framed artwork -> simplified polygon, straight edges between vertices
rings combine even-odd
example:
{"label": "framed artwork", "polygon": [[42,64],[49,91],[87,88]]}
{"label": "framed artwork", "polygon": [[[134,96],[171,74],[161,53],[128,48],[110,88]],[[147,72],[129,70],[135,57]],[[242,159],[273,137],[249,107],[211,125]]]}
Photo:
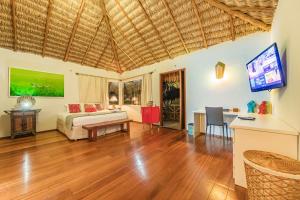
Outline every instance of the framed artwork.
{"label": "framed artwork", "polygon": [[132,81],[124,82],[123,87],[123,103],[126,105],[141,105],[141,94],[142,80],[140,79]]}
{"label": "framed artwork", "polygon": [[64,75],[37,71],[30,70],[18,68],[12,68],[12,66],[9,70],[9,96],[29,96],[52,97],[64,97]]}

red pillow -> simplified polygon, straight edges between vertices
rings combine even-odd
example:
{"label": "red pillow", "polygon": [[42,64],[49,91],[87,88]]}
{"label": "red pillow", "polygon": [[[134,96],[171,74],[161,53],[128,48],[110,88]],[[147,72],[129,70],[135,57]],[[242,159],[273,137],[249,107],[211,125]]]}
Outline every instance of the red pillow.
{"label": "red pillow", "polygon": [[69,112],[72,113],[77,113],[81,112],[80,105],[81,104],[68,104]]}
{"label": "red pillow", "polygon": [[97,111],[96,107],[92,104],[84,104],[85,113],[86,112],[96,112]]}
{"label": "red pillow", "polygon": [[104,110],[103,106],[101,105],[103,104],[95,104],[96,109],[99,111]]}

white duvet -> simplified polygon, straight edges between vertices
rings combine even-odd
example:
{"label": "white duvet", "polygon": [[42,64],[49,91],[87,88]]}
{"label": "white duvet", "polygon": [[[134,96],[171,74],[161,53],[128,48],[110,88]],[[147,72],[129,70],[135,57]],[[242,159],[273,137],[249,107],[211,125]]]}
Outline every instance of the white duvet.
{"label": "white duvet", "polygon": [[[98,111],[99,115],[77,117],[73,119],[73,126],[81,126],[83,125],[96,123],[110,121],[116,120],[127,119],[127,113],[125,112],[116,112],[105,110],[101,111]],[[66,117],[70,115],[72,115],[72,113],[61,113],[58,115],[58,119],[63,121],[63,123],[65,123]],[[106,112],[111,112],[109,113]]]}
{"label": "white duvet", "polygon": [[[84,125],[103,122],[111,121],[115,120],[128,119],[127,112],[114,112],[106,110],[102,110],[104,111],[98,111],[99,115],[87,116],[77,117],[73,119],[72,129],[70,130],[66,128],[65,124],[67,116],[72,115],[72,113],[62,113],[58,114],[58,121],[60,125],[58,125],[58,129],[62,132],[70,139],[74,140],[78,139],[87,138],[87,131],[82,129],[83,124]],[[98,131],[98,135],[101,135],[118,131],[120,130],[120,126],[114,126],[103,129],[99,129]]]}

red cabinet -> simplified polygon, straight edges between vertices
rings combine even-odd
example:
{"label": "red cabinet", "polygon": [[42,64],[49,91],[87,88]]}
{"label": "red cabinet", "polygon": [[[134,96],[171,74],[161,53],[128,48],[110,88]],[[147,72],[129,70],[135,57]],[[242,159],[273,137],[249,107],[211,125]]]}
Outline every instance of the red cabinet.
{"label": "red cabinet", "polygon": [[149,124],[155,123],[159,123],[160,121],[160,107],[156,106],[150,107],[143,107],[141,108],[142,116],[142,122],[145,123],[151,123]]}

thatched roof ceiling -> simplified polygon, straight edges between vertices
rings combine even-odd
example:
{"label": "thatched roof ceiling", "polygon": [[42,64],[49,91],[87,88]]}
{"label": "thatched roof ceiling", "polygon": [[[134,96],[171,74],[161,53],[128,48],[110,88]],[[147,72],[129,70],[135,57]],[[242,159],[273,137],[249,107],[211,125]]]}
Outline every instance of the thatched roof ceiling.
{"label": "thatched roof ceiling", "polygon": [[206,48],[225,41],[232,40],[257,31],[269,31],[278,0],[171,0],[1,0],[0,11],[0,47],[47,56],[95,67],[121,72],[157,62],[191,52],[202,48]]}

